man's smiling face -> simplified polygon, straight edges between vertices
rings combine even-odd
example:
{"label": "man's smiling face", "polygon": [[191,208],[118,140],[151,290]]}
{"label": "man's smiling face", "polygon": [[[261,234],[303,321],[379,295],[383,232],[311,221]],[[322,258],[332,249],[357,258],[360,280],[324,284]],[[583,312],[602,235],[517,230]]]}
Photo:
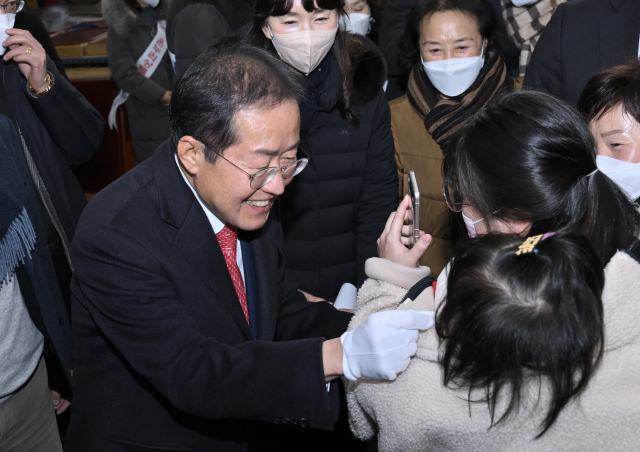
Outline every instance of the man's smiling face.
{"label": "man's smiling face", "polygon": [[[267,184],[258,189],[251,188],[249,177],[230,163],[219,157],[212,163],[206,160],[202,143],[191,137],[182,137],[178,146],[178,157],[190,182],[205,204],[223,220],[243,230],[256,230],[263,226],[266,222],[273,203],[292,179],[284,180],[281,171]],[[223,151],[224,157],[248,173],[253,174],[265,167],[276,167],[281,168],[295,161],[299,139],[299,111],[297,103],[290,99],[269,109],[250,108],[237,112],[234,118],[234,127],[240,138],[239,142]]]}

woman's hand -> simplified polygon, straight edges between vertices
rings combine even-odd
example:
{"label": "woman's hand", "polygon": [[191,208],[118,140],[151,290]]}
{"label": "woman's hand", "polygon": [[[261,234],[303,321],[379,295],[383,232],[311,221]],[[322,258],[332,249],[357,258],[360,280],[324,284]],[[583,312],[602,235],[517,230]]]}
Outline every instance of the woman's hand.
{"label": "woman's hand", "polygon": [[37,40],[33,37],[29,31],[13,28],[6,30],[9,37],[1,44],[9,49],[3,57],[4,61],[14,60],[32,88],[36,93],[40,93],[46,90],[49,85],[47,78],[46,53],[44,49]]}
{"label": "woman's hand", "polygon": [[383,232],[377,242],[378,246],[378,252],[380,257],[410,267],[417,267],[419,259],[427,249],[432,240],[432,236],[421,231],[419,240],[415,243],[412,249],[408,249],[405,245],[409,245],[413,240],[411,226],[403,226],[405,221],[409,219],[411,213],[407,210],[411,202],[408,194],[402,200],[396,212],[392,213],[387,221]]}

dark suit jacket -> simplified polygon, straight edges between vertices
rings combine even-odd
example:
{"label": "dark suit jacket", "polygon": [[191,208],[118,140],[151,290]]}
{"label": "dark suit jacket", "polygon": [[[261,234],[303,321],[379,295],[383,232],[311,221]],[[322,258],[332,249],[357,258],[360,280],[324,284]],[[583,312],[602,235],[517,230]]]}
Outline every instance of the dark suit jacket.
{"label": "dark suit jacket", "polygon": [[601,70],[621,64],[631,59],[637,58],[640,33],[640,0],[581,0],[561,4],[555,12],[536,46],[526,72],[523,88],[544,91],[575,106],[581,92],[589,78]]}
{"label": "dark suit jacket", "polygon": [[152,157],[98,194],[86,208],[79,223],[73,245],[73,259],[76,271],[72,285],[74,332],[74,405],[66,445],[66,451],[235,451],[244,449],[258,430],[261,441],[267,441],[265,423],[293,423],[323,429],[333,429],[337,403],[333,389],[328,398],[323,375],[322,338],[333,338],[344,332],[350,317],[325,303],[307,303],[299,291],[283,292],[284,265],[281,228],[273,213],[262,229],[241,235],[251,245],[259,300],[258,340],[253,340],[213,230],[203,211],[179,172],[170,145],[166,141]]}

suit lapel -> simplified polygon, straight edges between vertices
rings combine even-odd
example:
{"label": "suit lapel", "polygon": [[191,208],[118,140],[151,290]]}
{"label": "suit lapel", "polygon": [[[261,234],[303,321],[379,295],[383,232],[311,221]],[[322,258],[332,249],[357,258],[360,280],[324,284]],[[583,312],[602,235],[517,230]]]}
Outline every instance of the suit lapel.
{"label": "suit lapel", "polygon": [[[193,198],[192,207],[177,235],[174,245],[178,252],[190,267],[192,272],[208,289],[211,293],[211,299],[220,303],[226,307],[247,339],[252,339],[252,335],[242,309],[222,252],[214,233],[207,218],[198,202]],[[203,300],[206,304],[210,300]]]}
{"label": "suit lapel", "polygon": [[616,12],[601,18],[599,22],[600,64],[600,68],[607,68],[622,64],[637,57],[638,55],[638,47],[640,36],[640,3],[636,0],[611,0],[611,4]]}
{"label": "suit lapel", "polygon": [[210,309],[207,305],[213,302],[217,302],[225,306],[247,339],[253,339],[243,312],[223,255],[211,226],[205,214],[181,175],[175,161],[173,151],[167,140],[156,152],[153,163],[153,169],[159,194],[159,203],[163,220],[170,225],[177,229],[173,244],[174,248],[183,259],[196,280],[204,284],[210,293],[210,298],[192,301],[196,304],[200,304],[204,313]]}

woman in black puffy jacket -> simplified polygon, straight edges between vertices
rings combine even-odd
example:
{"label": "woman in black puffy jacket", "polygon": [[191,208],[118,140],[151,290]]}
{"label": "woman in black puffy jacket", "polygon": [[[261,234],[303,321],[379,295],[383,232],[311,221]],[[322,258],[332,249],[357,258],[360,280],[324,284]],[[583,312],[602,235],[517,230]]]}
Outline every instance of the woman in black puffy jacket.
{"label": "woman in black puffy jacket", "polygon": [[310,300],[335,298],[342,284],[347,282],[358,286],[365,280],[364,263],[370,257],[377,256],[377,240],[389,215],[397,206],[397,178],[393,139],[390,129],[390,114],[383,90],[387,71],[382,56],[371,40],[338,30],[338,19],[345,15],[344,0],[256,0],[254,24],[247,38],[252,43],[277,53],[281,59],[306,77],[307,99],[301,106],[301,148],[311,157],[308,166],[288,187],[281,199],[286,265],[292,279]]}

